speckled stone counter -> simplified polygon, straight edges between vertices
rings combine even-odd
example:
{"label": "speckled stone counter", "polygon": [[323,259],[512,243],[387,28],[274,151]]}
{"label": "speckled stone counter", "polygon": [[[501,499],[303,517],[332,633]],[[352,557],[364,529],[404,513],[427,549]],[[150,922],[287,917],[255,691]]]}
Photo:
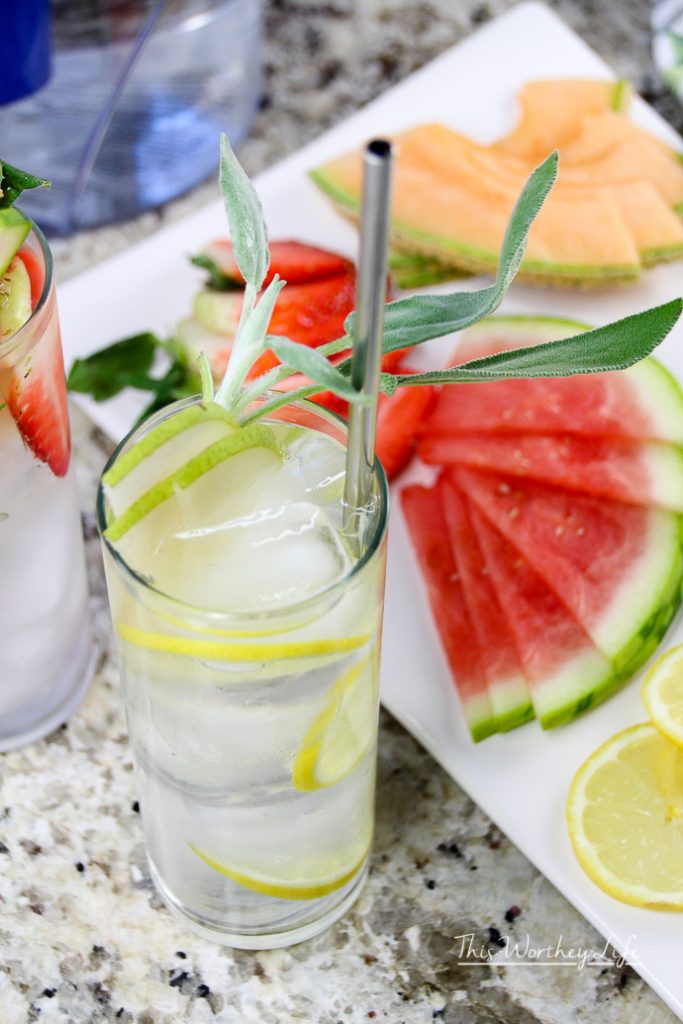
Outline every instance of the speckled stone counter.
{"label": "speckled stone counter", "polygon": [[[620,964],[590,970],[495,966],[495,956],[507,940],[540,948],[558,944],[602,951],[604,942],[389,715],[382,715],[376,840],[371,877],[355,909],[324,936],[289,950],[256,954],[228,951],[196,937],[173,920],[154,892],[145,865],[141,826],[117,678],[93,508],[94,485],[110,447],[106,439],[73,409],[76,456],[82,494],[98,652],[96,677],[78,714],[45,741],[0,758],[0,1024],[212,1024],[387,1021],[398,1024],[501,1022],[520,1024],[600,1021],[604,1024],[669,1024],[675,1019],[632,969]],[[242,154],[252,173],[295,149],[492,16],[512,5],[504,0],[270,0],[265,90],[261,113]],[[608,4],[590,0],[559,0],[553,6],[616,67],[644,89],[670,119],[683,126],[683,111],[653,84],[649,53],[647,3],[637,0]],[[165,209],[123,226],[99,231],[55,245],[61,279],[125,246],[215,195],[211,184]],[[492,952],[493,964],[463,966],[463,934]]]}

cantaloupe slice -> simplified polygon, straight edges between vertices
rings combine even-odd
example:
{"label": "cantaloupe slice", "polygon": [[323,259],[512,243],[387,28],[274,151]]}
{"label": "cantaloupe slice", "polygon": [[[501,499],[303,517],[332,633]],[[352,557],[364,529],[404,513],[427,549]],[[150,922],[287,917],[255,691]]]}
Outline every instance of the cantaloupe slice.
{"label": "cantaloupe slice", "polygon": [[[603,191],[613,197],[627,226],[633,237],[639,251],[641,261],[646,267],[683,257],[683,221],[665,201],[652,183],[647,181],[635,181],[610,186]],[[560,186],[564,195],[566,190]]]}
{"label": "cantaloupe slice", "polygon": [[[438,124],[419,125],[398,137],[399,160],[416,168],[428,168],[434,173],[461,178],[464,164],[492,181],[514,188],[518,194],[530,172],[530,166],[515,157],[494,153],[466,136]],[[606,186],[604,190],[612,196],[638,248],[641,260],[646,266],[683,256],[683,223],[650,181],[627,180]],[[567,167],[562,150],[557,182],[548,201],[548,205],[562,198],[568,202],[577,194],[595,194],[597,184],[602,187],[601,177],[592,180],[587,168],[574,169]],[[671,152],[667,146],[618,115],[605,115],[607,134],[613,123],[631,126],[624,133],[612,131],[612,140],[645,139],[645,145],[653,144],[665,159],[668,172]],[[674,163],[674,172],[679,175],[679,167]]]}
{"label": "cantaloupe slice", "polygon": [[[513,160],[503,175],[496,173],[497,156],[441,126],[427,125],[398,135],[392,211],[392,244],[398,249],[431,255],[447,265],[474,271],[494,271],[507,222],[526,174],[517,179],[519,164]],[[613,197],[603,192],[591,194],[578,191],[566,197],[560,194],[550,196],[531,229],[527,253],[520,272],[521,279],[576,287],[620,283],[634,280],[640,273],[639,251]],[[358,216],[361,188],[361,160],[358,151],[339,158],[312,172],[313,179],[345,215]]]}
{"label": "cantaloupe slice", "polygon": [[683,163],[660,146],[658,141],[644,135],[640,137],[632,135],[613,145],[604,155],[582,163],[563,164],[560,178],[561,183],[570,185],[593,186],[604,186],[644,180],[652,183],[667,203],[676,209],[683,209]]}
{"label": "cantaloupe slice", "polygon": [[625,113],[629,106],[631,94],[628,84],[624,80],[616,81],[581,79],[552,79],[530,81],[523,86],[518,95],[520,115],[517,125],[510,134],[496,142],[492,148],[500,152],[537,163],[554,149],[562,146],[577,134],[584,116],[609,111]]}
{"label": "cantaloupe slice", "polygon": [[628,139],[638,139],[645,140],[673,159],[677,159],[677,153],[666,143],[627,118],[615,112],[607,111],[600,114],[589,115],[583,118],[576,134],[561,147],[561,158],[564,165],[587,163],[604,156],[615,146]]}

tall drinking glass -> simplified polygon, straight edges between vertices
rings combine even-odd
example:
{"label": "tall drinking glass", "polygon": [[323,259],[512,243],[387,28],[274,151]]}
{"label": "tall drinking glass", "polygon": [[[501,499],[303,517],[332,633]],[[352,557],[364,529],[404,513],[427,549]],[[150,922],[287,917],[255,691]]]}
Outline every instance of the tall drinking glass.
{"label": "tall drinking glass", "polygon": [[[199,400],[188,400],[162,411],[131,434],[112,456],[98,494],[98,516],[151,874],[167,905],[204,936],[241,948],[271,948],[301,941],[325,929],[353,903],[365,878],[373,828],[378,698],[378,667],[385,569],[387,490],[382,468],[377,463],[372,505],[359,521],[359,542],[350,543],[343,532],[344,423],[308,402],[284,408],[264,425],[277,440],[277,448],[253,446],[232,454],[189,483],[188,466],[200,466],[236,432],[227,422],[202,420],[178,432],[173,424],[199,407]],[[130,451],[141,442],[147,456],[126,473]]]}
{"label": "tall drinking glass", "polygon": [[0,750],[7,750],[43,736],[64,720],[80,700],[90,675],[92,664],[84,552],[73,466],[71,462],[68,411],[51,254],[43,235],[34,227],[18,255],[30,277],[32,314],[22,328],[0,342]]}

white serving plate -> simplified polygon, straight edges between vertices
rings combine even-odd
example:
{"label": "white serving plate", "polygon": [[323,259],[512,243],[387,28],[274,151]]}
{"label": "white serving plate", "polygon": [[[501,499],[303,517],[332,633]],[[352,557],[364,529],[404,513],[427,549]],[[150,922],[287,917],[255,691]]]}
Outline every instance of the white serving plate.
{"label": "white serving plate", "polygon": [[[604,705],[568,727],[544,734],[534,723],[474,746],[466,732],[409,545],[397,500],[393,503],[382,674],[383,702],[527,856],[634,966],[679,1016],[683,1018],[683,975],[680,964],[682,918],[672,913],[644,911],[622,905],[601,892],[586,877],[572,856],[563,811],[569,783],[580,762],[615,731],[645,718],[636,680]],[[388,133],[428,119],[440,120],[486,143],[513,126],[515,90],[528,78],[550,76],[613,76],[613,72],[542,3],[527,2],[483,28],[298,153],[261,175],[257,181],[272,237],[295,237],[354,255],[356,233],[338,217],[305,176],[306,170],[376,134]],[[222,205],[219,200],[67,283],[59,293],[67,365],[112,340],[146,328],[165,331],[186,311],[200,277],[184,260],[206,240],[226,233]],[[647,272],[639,284],[627,291],[585,295],[515,286],[502,311],[565,315],[600,324],[669,299],[683,292],[683,273],[679,264]],[[123,436],[142,405],[140,396],[129,393],[103,405],[83,402],[91,417],[116,440]],[[634,119],[677,146],[681,141],[647,104],[636,101]],[[668,365],[683,377],[683,328],[680,324],[658,352]],[[683,641],[681,619],[668,634],[666,644]]]}

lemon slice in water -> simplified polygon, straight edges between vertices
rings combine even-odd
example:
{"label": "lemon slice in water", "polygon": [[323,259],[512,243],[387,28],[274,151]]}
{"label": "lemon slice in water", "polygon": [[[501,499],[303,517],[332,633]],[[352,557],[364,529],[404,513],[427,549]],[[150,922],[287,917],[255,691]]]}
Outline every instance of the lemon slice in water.
{"label": "lemon slice in water", "polygon": [[212,868],[236,883],[263,895],[290,900],[309,900],[323,897],[346,885],[357,873],[363,864],[369,852],[369,841],[347,849],[309,857],[301,857],[268,867],[246,866],[227,862],[214,858],[190,843],[192,851]]}
{"label": "lemon slice in water", "polygon": [[574,778],[569,794],[567,812],[570,835],[576,856],[592,880],[606,892],[625,903],[654,909],[683,910],[683,751],[668,740],[649,722],[624,730],[611,738],[584,762]]}
{"label": "lemon slice in water", "polygon": [[670,650],[656,661],[648,672],[643,683],[641,694],[647,710],[655,726],[667,737],[675,743],[683,747],[683,644]]}
{"label": "lemon slice in water", "polygon": [[187,656],[211,661],[266,662],[291,659],[329,656],[348,652],[363,646],[369,639],[369,635],[295,641],[269,642],[213,641],[177,635],[148,631],[120,622],[115,626],[121,639],[132,645],[151,651]]}
{"label": "lemon slice in water", "polygon": [[310,726],[296,755],[292,771],[293,784],[298,791],[309,791],[331,786],[341,781],[351,773],[371,745],[377,726],[377,657],[372,653],[341,676],[331,688],[327,703]]}

